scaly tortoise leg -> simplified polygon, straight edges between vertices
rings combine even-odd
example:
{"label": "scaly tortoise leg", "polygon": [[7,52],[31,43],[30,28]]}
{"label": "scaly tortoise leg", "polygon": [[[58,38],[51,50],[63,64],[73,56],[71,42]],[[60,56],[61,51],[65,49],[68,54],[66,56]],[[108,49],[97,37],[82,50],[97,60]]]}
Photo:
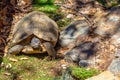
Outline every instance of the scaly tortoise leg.
{"label": "scaly tortoise leg", "polygon": [[22,51],[23,47],[22,45],[16,45],[14,46],[8,50],[8,54],[18,54]]}
{"label": "scaly tortoise leg", "polygon": [[51,43],[47,42],[43,43],[43,44],[46,49],[46,51],[47,51],[49,56],[53,58],[51,59],[55,59],[56,57],[56,52],[54,48]]}

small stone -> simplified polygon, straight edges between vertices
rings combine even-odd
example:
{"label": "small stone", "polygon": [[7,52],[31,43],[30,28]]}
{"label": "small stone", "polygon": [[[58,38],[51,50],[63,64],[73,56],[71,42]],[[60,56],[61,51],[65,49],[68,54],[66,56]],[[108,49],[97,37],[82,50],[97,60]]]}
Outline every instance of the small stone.
{"label": "small stone", "polygon": [[80,60],[79,62],[79,66],[82,67],[87,67],[88,65],[88,61],[86,60]]}
{"label": "small stone", "polygon": [[119,80],[118,77],[114,76],[115,75],[111,73],[113,72],[107,71],[105,71],[100,74],[96,76],[90,77],[92,78],[84,79],[87,80]]}
{"label": "small stone", "polygon": [[75,16],[73,14],[69,14],[68,13],[67,18],[73,18]]}
{"label": "small stone", "polygon": [[67,67],[67,66],[63,64],[63,65],[60,66],[64,69],[68,68]]}

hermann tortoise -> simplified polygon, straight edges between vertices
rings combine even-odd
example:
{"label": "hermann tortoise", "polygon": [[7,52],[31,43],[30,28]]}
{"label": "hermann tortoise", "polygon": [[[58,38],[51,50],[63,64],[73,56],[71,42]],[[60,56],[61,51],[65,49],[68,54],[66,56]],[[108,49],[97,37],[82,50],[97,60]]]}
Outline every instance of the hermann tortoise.
{"label": "hermann tortoise", "polygon": [[41,12],[35,11],[32,12],[27,15],[17,23],[16,24],[13,28],[11,36],[13,38],[10,41],[10,46],[7,47],[9,47],[8,52],[8,53],[13,54],[17,54],[21,52],[28,54],[38,53],[42,53],[48,51],[46,52],[50,55],[48,56],[54,57],[56,56],[56,52],[54,48],[54,46],[55,46],[58,39],[58,27],[56,23],[45,14]]}

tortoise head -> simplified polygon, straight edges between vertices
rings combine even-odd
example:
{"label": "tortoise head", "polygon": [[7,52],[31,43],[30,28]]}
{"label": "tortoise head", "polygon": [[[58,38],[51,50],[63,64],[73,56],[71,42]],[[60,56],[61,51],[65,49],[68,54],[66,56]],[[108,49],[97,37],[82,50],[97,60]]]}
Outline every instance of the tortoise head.
{"label": "tortoise head", "polygon": [[39,41],[41,40],[36,37],[33,37],[31,40],[30,44],[32,48],[33,47],[35,49],[41,48],[40,47],[41,41]]}

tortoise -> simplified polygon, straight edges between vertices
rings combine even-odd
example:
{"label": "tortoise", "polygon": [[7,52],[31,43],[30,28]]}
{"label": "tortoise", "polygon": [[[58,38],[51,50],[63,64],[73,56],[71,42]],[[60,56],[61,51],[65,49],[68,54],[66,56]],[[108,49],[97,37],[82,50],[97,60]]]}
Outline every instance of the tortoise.
{"label": "tortoise", "polygon": [[58,33],[59,33],[57,24],[44,13],[38,11],[34,11],[28,14],[15,24],[15,26],[14,26],[12,31],[11,32],[11,36],[10,45],[8,49],[8,54],[19,54],[21,52],[28,54],[38,53],[42,53],[47,52],[49,56],[54,57],[56,56],[56,52],[54,48],[57,42],[58,38]]}

